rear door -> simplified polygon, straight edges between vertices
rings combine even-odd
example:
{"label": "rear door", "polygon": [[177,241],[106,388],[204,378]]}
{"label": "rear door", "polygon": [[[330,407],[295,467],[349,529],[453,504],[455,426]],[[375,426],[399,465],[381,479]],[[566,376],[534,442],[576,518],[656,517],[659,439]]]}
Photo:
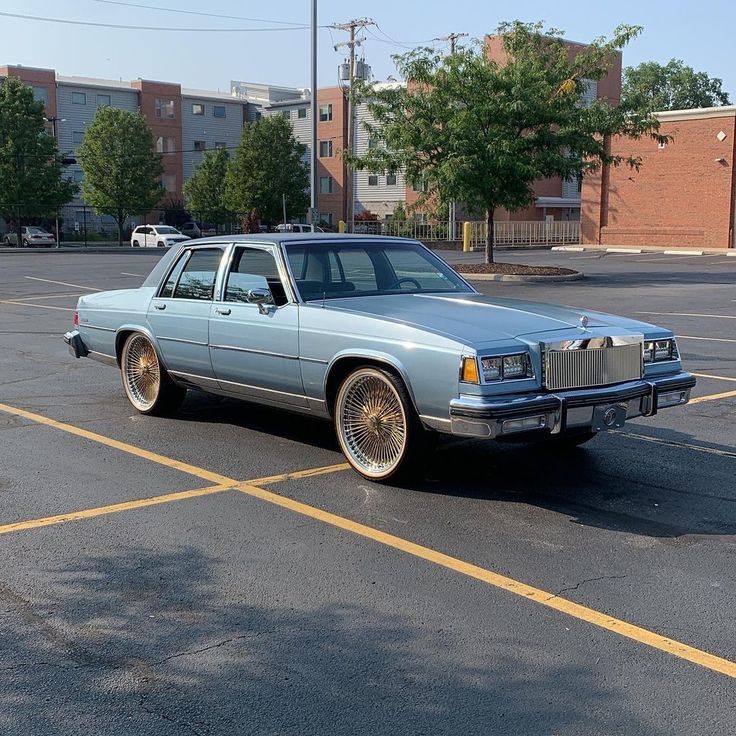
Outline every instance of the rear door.
{"label": "rear door", "polygon": [[209,318],[221,262],[226,248],[225,244],[213,246],[186,248],[175,261],[157,295],[149,305],[148,320],[158,344],[161,355],[168,370],[182,380],[201,387],[216,386],[209,354]]}

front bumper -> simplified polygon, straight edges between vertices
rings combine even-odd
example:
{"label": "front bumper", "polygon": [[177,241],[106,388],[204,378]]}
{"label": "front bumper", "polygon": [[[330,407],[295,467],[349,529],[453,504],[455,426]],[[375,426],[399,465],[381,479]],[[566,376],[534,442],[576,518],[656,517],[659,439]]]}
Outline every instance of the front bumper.
{"label": "front bumper", "polygon": [[640,416],[654,416],[660,409],[686,404],[696,383],[695,376],[686,372],[628,382],[613,386],[572,390],[543,394],[529,394],[514,396],[485,397],[464,395],[450,402],[451,433],[459,435],[491,438],[524,432],[545,431],[552,434],[559,434],[568,431],[596,431],[620,427],[628,419]]}
{"label": "front bumper", "polygon": [[89,351],[82,341],[80,333],[76,330],[65,332],[64,339],[65,343],[68,345],[69,353],[76,358],[88,357]]}

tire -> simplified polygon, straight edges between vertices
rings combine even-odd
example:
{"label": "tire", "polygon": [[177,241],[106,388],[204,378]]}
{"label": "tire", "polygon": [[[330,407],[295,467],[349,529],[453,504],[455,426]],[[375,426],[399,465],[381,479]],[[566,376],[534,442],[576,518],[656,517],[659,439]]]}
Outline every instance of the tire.
{"label": "tire", "polygon": [[126,340],[122,350],[120,363],[122,383],[128,400],[139,413],[162,416],[174,413],[180,406],[186,396],[186,389],[174,384],[162,366],[154,346],[148,338],[141,333],[132,333]]}
{"label": "tire", "polygon": [[136,247],[134,248],[140,247],[140,246],[137,240],[134,240],[132,243],[132,247]]}
{"label": "tire", "polygon": [[381,482],[411,473],[420,454],[425,434],[404,384],[398,377],[387,371],[371,366],[364,366],[356,369],[346,376],[338,390],[333,410],[335,429],[340,446],[348,462],[360,475],[369,480]]}
{"label": "tire", "polygon": [[22,242],[22,247],[28,248],[29,246],[29,241],[25,239],[23,239]]}
{"label": "tire", "polygon": [[161,248],[165,247],[165,244],[162,242],[160,240],[157,244],[157,247]]}

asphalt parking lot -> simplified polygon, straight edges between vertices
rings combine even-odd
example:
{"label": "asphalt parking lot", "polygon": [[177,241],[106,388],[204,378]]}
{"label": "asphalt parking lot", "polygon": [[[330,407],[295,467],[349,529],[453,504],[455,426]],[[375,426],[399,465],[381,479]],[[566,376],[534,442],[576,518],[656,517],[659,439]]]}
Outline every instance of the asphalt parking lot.
{"label": "asphalt parking lot", "polygon": [[581,268],[585,281],[553,284],[486,283],[477,286],[485,293],[567,303],[653,321],[675,329],[686,368],[700,375],[692,403],[604,435],[563,457],[526,446],[498,446],[449,438],[427,459],[424,476],[405,486],[373,485],[346,469],[329,424],[191,392],[177,420],[134,415],[114,369],[70,357],[60,337],[69,327],[78,294],[139,285],[160,254],[146,251],[127,254],[0,254],[0,677],[0,729],[3,734],[559,734],[734,734],[736,723],[736,258],[520,251],[500,254],[498,259]]}

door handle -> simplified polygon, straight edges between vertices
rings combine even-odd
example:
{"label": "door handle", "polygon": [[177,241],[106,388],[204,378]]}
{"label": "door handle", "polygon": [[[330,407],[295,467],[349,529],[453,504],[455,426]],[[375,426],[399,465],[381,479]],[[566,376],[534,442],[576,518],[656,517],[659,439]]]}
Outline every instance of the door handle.
{"label": "door handle", "polygon": [[155,309],[160,310],[164,310],[166,309],[166,305],[165,303],[161,304],[157,304],[159,303],[153,305]]}
{"label": "door handle", "polygon": [[219,315],[230,315],[231,313],[231,309],[229,308],[215,308],[215,313]]}

